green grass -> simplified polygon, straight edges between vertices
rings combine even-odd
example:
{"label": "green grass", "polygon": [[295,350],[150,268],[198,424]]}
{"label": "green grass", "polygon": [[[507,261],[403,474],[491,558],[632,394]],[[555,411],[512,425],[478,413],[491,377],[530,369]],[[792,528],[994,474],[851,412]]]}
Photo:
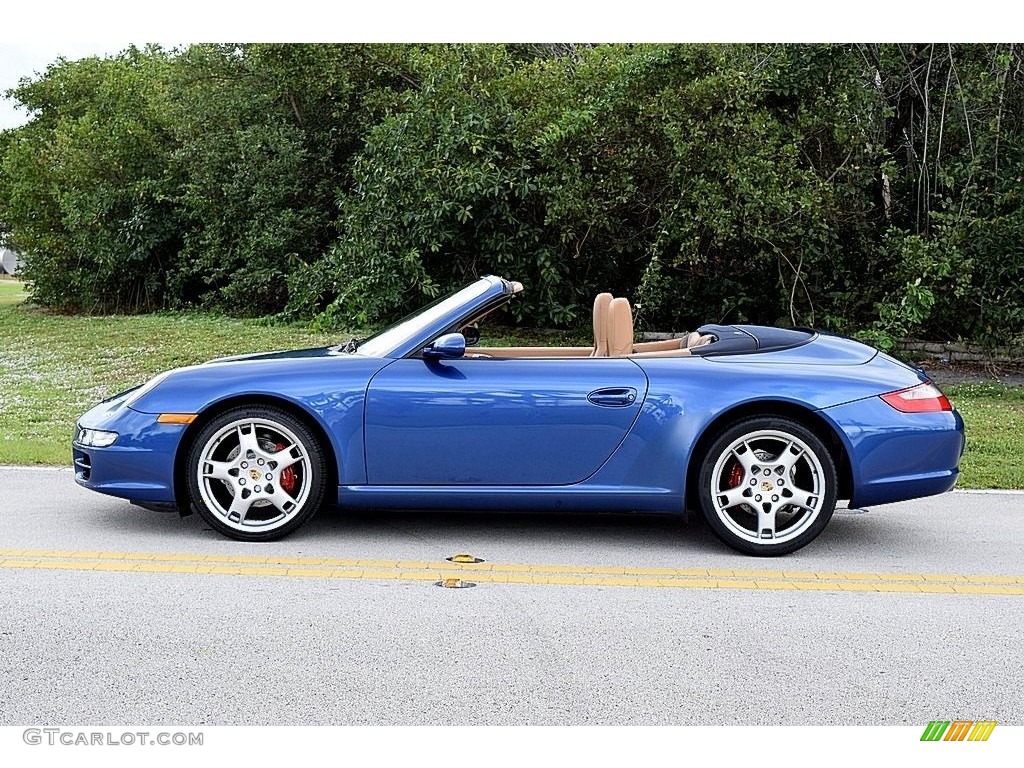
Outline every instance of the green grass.
{"label": "green grass", "polygon": [[[8,277],[4,276],[0,278],[0,306],[7,306],[17,304],[23,302],[26,297],[22,283]],[[0,327],[0,335],[4,332]]]}
{"label": "green grass", "polygon": [[[164,370],[233,354],[336,343],[350,337],[345,333],[313,333],[300,326],[283,326],[198,314],[164,314],[123,317],[88,317],[55,315],[24,305],[21,283],[0,278],[0,464],[69,464],[69,441],[76,417],[100,400],[143,381]],[[1024,389],[985,384],[946,388],[965,419],[968,441],[962,464],[961,487],[1024,488],[1024,464],[1017,458],[1024,454]],[[579,334],[549,335],[493,328],[481,343],[493,346],[530,344],[553,345],[588,344]]]}
{"label": "green grass", "polygon": [[101,317],[59,316],[16,303],[11,281],[0,281],[0,464],[68,464],[70,460],[70,439],[76,418],[99,401],[144,381],[160,371],[233,354],[329,344],[347,339],[345,334],[314,334],[301,327],[267,326],[255,322],[203,315],[179,314]]}
{"label": "green grass", "polygon": [[959,487],[980,488],[1024,489],[1024,466],[1020,459],[1024,452],[1024,388],[989,384],[964,384],[943,388],[964,418],[967,443],[961,466]]}

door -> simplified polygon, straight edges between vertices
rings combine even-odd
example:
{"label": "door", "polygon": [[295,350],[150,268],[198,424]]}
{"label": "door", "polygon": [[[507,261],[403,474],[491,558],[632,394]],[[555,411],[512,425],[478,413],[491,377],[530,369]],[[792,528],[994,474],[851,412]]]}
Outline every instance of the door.
{"label": "door", "polygon": [[469,359],[434,361],[401,358],[383,369],[369,383],[365,408],[365,443],[368,481],[370,485],[567,485],[587,479],[610,457],[633,425],[646,395],[647,378],[638,365],[625,358]]}

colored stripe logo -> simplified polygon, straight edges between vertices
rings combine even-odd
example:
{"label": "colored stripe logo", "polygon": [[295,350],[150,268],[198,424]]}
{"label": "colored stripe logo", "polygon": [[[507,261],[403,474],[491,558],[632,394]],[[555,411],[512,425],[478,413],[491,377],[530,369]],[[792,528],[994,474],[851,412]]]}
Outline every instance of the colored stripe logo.
{"label": "colored stripe logo", "polygon": [[987,741],[997,723],[996,721],[930,721],[921,737],[920,741]]}

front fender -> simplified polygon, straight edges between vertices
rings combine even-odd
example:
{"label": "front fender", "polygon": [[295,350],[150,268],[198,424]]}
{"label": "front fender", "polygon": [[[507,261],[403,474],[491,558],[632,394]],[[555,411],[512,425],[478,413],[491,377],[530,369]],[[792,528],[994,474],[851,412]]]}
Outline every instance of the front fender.
{"label": "front fender", "polygon": [[338,478],[341,485],[366,483],[363,430],[363,412],[367,380],[390,360],[375,358],[344,357],[278,360],[239,361],[205,365],[173,371],[158,380],[155,386],[142,387],[127,403],[135,411],[151,414],[168,413],[211,414],[248,400],[280,402],[307,415],[317,423],[330,442],[337,461]]}

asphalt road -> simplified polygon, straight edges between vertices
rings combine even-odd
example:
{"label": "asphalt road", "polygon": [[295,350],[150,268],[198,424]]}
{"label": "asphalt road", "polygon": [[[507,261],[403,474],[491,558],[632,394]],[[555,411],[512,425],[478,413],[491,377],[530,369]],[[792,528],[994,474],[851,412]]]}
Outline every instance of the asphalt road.
{"label": "asphalt road", "polygon": [[[70,472],[0,469],[0,724],[814,724],[923,725],[933,719],[995,719],[1001,724],[1024,724],[1024,495],[960,493],[858,513],[839,510],[825,533],[810,547],[786,558],[767,560],[739,556],[719,544],[701,523],[649,516],[328,512],[285,541],[261,545],[230,542],[206,528],[198,518],[150,512],[78,489]],[[486,562],[458,570],[443,559],[464,551]],[[433,585],[443,575],[476,581],[473,589],[446,589]]]}

